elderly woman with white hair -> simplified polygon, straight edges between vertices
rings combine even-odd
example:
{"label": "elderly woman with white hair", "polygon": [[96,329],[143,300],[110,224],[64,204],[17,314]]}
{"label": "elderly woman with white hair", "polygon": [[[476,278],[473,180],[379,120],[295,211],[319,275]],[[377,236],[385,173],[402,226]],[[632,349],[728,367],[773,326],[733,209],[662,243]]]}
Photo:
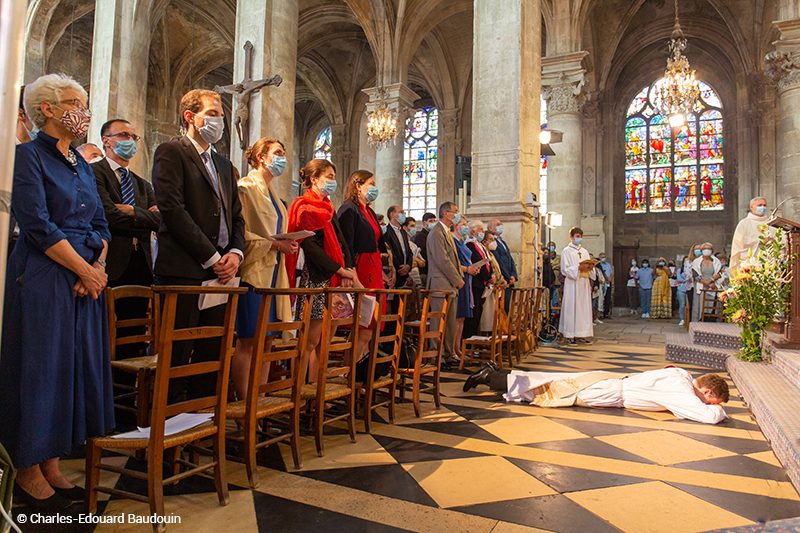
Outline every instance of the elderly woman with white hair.
{"label": "elderly woman with white hair", "polygon": [[701,255],[692,261],[692,271],[695,282],[695,294],[694,304],[692,308],[692,322],[701,321],[703,313],[703,303],[705,298],[716,298],[717,287],[717,283],[722,276],[722,264],[720,260],[713,255],[713,246],[709,241],[700,245]]}
{"label": "elderly woman with white hair", "polygon": [[749,204],[749,211],[745,218],[740,220],[735,230],[731,247],[730,268],[733,270],[738,268],[740,263],[746,260],[751,253],[756,254],[759,246],[762,230],[766,232],[769,237],[774,237],[776,233],[776,228],[767,226],[766,224],[769,218],[767,210],[767,200],[762,197],[752,198]]}
{"label": "elderly woman with white hair", "polygon": [[86,91],[69,76],[50,73],[25,86],[24,109],[40,132],[34,141],[17,146],[14,170],[12,208],[20,228],[20,237],[7,263],[0,369],[0,438],[18,469],[15,496],[40,512],[56,512],[84,498],[84,491],[67,480],[60,471],[59,459],[92,437],[106,435],[114,426],[113,398],[106,313],[103,292],[106,285],[105,258],[111,236],[90,166],[69,144],[85,136],[90,123]]}
{"label": "elderly woman with white hair", "polygon": [[468,338],[479,333],[484,301],[484,293],[492,280],[492,275],[489,252],[483,244],[485,233],[483,223],[477,219],[469,222],[466,243],[472,254],[471,259],[473,264],[486,260],[477,273],[472,276],[473,310],[472,317],[465,320],[463,337]]}

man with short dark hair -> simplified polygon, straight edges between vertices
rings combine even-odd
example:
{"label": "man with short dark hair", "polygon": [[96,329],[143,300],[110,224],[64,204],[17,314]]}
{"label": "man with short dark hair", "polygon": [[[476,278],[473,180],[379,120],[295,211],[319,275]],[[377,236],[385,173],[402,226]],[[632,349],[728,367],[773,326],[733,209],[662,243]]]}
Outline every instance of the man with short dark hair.
{"label": "man with short dark hair", "polygon": [[[436,225],[436,215],[433,213],[427,212],[422,215],[422,228],[418,230],[413,240],[420,250],[420,256],[427,264],[427,238],[431,230]],[[423,278],[423,284],[428,272],[427,265],[420,267],[420,273]]]}
{"label": "man with short dark hair", "polygon": [[410,246],[408,234],[402,229],[402,225],[406,222],[406,216],[403,208],[399,205],[394,205],[389,207],[387,214],[387,218],[389,223],[383,237],[386,246],[391,253],[392,260],[396,274],[395,288],[401,288],[405,286],[412,267],[413,259],[413,254]]}

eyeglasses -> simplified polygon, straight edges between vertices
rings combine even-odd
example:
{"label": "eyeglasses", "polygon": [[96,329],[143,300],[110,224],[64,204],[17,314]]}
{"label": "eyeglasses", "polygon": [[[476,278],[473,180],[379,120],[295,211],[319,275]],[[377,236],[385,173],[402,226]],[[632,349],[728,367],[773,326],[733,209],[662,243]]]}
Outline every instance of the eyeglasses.
{"label": "eyeglasses", "polygon": [[67,104],[82,110],[88,109],[87,108],[80,99],[76,98],[72,99],[62,100],[57,103],[62,104]]}
{"label": "eyeglasses", "polygon": [[119,133],[106,135],[106,137],[118,137],[125,140],[132,140],[137,142],[141,139],[138,135],[127,132],[121,132]]}

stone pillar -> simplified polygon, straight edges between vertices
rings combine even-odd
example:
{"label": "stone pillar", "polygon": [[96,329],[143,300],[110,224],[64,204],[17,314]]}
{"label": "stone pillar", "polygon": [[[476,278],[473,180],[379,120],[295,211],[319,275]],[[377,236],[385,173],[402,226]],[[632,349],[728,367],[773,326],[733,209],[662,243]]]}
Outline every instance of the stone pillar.
{"label": "stone pillar", "polygon": [[[563,226],[553,229],[551,238],[560,250],[568,243],[570,227],[581,225],[583,210],[583,172],[582,168],[583,146],[582,119],[579,100],[585,79],[582,63],[588,52],[580,52],[555,56],[545,57],[542,61],[542,75],[543,95],[547,102],[548,128],[563,133],[562,141],[554,146],[555,156],[548,157],[548,210],[563,214]],[[590,212],[594,215],[594,205]]]}
{"label": "stone pillar", "polygon": [[386,146],[377,150],[375,169],[376,185],[381,190],[374,207],[376,212],[386,214],[387,209],[392,205],[402,205],[403,189],[404,131],[406,119],[413,115],[413,104],[420,97],[403,83],[396,83],[385,87],[382,92],[377,86],[363,91],[370,97],[365,110],[367,114],[377,109],[382,100],[397,117],[397,126],[398,132],[394,144],[390,143]]}
{"label": "stone pillar", "polygon": [[[251,144],[263,135],[279,139],[284,143],[288,161],[285,173],[275,181],[279,194],[288,201],[293,198],[292,183],[298,170],[294,163],[294,121],[298,26],[298,0],[286,0],[271,2],[260,0],[238,0],[237,7],[233,81],[238,82],[244,78],[245,64],[245,42],[250,41],[254,48],[252,71],[253,79],[263,79],[278,74],[284,79],[279,87],[269,86],[253,94],[250,102],[249,139]],[[236,132],[231,132],[231,150],[230,157],[235,166],[239,167],[243,158]]]}
{"label": "stone pillar", "polygon": [[[151,32],[149,10],[130,0],[96,0],[95,11],[90,90],[90,109],[92,113],[92,120],[86,141],[102,146],[100,130],[104,122],[112,118],[123,118],[129,121],[140,136],[144,137],[146,128],[146,93]],[[139,146],[142,153],[131,161],[130,169],[149,180],[150,171],[144,139]]]}
{"label": "stone pillar", "polygon": [[461,112],[460,108],[439,109],[438,140],[439,153],[437,165],[437,206],[443,202],[455,200],[455,157],[460,149],[461,141],[458,134],[459,125],[458,120]]}
{"label": "stone pillar", "polygon": [[526,195],[539,192],[539,124],[541,65],[541,0],[474,0],[473,36],[472,171],[469,217],[485,220],[495,217],[502,219],[506,230],[504,235],[514,255],[522,283],[529,285],[535,284],[538,253],[536,247],[536,227],[532,210],[526,206]]}
{"label": "stone pillar", "polygon": [[331,158],[337,170],[337,180],[338,184],[336,193],[332,196],[332,202],[336,205],[340,205],[347,185],[350,174],[354,171],[351,162],[352,156],[347,126],[344,124],[331,124]]}

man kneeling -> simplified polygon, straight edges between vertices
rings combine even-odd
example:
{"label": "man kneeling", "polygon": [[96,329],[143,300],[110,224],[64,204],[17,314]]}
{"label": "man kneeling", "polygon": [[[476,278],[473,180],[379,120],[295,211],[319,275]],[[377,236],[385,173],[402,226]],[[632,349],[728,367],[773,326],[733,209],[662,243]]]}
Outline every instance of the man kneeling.
{"label": "man kneeling", "polygon": [[477,372],[468,377],[463,387],[464,393],[480,384],[488,385],[492,390],[505,391],[504,398],[508,401],[526,401],[541,407],[565,407],[575,405],[584,407],[603,408],[615,407],[646,411],[671,411],[676,417],[715,425],[728,417],[720,404],[729,400],[728,386],[724,379],[715,374],[704,374],[695,379],[685,370],[675,367],[630,374],[624,374],[601,371],[572,373],[562,372],[533,372],[501,370],[493,363],[487,363]]}

